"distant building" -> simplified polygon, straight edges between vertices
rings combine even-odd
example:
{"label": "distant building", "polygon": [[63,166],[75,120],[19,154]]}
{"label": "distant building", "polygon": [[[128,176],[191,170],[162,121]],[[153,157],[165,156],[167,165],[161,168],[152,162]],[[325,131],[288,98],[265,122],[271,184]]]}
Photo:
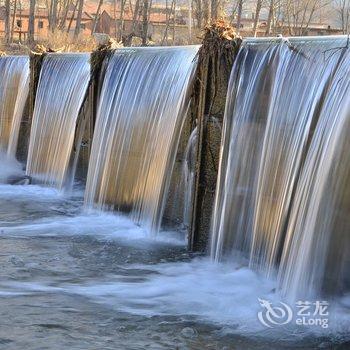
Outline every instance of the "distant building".
{"label": "distant building", "polygon": [[[28,38],[29,18],[29,9],[17,9],[14,24],[14,40],[24,41]],[[35,15],[34,30],[34,36],[36,40],[42,38],[46,38],[49,33],[49,27],[48,12],[46,8],[37,7]],[[76,12],[73,17],[73,11],[69,11],[67,18],[65,22],[65,28],[67,31],[70,27],[70,31],[74,31],[76,24]],[[88,30],[85,30],[86,24],[92,21],[92,17],[88,14],[85,11],[82,16],[81,27],[82,32],[87,34]],[[3,5],[0,9],[0,32],[3,36],[5,32],[5,8]],[[14,18],[11,16],[11,20]]]}
{"label": "distant building", "polygon": [[[176,7],[175,23],[169,8],[159,4],[154,4],[151,9],[148,28],[148,39],[158,42],[167,43],[174,41],[175,36],[177,44],[185,44],[196,41],[200,31],[192,24],[190,30],[189,25],[188,7]],[[119,2],[116,7],[113,3],[104,3],[101,8],[94,32],[98,33],[107,34],[113,37],[121,35],[126,36],[132,33],[136,36],[141,36],[143,27],[142,18],[142,11],[135,15],[126,4],[124,11],[122,20],[119,6]],[[16,40],[24,41],[28,38],[29,16],[29,8],[24,9],[17,8],[14,24],[13,38]],[[37,6],[36,11],[34,30],[34,36],[36,40],[48,38],[49,33],[49,27],[48,12],[46,8]],[[82,36],[90,36],[94,25],[98,4],[95,2],[85,2],[80,31]],[[322,23],[311,23],[305,31],[304,35],[326,35],[341,34],[341,30]],[[63,24],[63,18],[59,18],[58,23],[62,30],[73,35],[76,27],[77,11],[70,7],[65,20]],[[241,19],[240,29],[239,31],[242,36],[252,36],[253,32],[254,20],[253,16],[246,16]],[[279,23],[274,28],[274,35],[281,34],[285,36],[290,36],[289,29],[284,23]],[[0,6],[0,35],[4,36],[5,26],[5,6]],[[257,36],[265,36],[267,24],[264,20],[258,22]],[[13,14],[11,17],[11,25],[13,20]],[[188,39],[190,32],[192,37]]]}
{"label": "distant building", "polygon": [[[334,35],[338,35],[342,34],[342,29],[333,27],[325,23],[310,23],[307,28],[303,30],[303,36],[315,36]],[[244,37],[248,37],[253,35],[254,22],[254,18],[242,18],[240,28],[240,35]],[[274,27],[272,36],[275,35],[281,34],[284,36],[293,36],[293,33],[290,33],[290,31],[297,33],[299,28],[290,28],[287,24],[282,22],[278,22]],[[258,22],[257,33],[257,37],[266,37],[267,21],[261,20]],[[233,27],[235,24],[233,22]]]}

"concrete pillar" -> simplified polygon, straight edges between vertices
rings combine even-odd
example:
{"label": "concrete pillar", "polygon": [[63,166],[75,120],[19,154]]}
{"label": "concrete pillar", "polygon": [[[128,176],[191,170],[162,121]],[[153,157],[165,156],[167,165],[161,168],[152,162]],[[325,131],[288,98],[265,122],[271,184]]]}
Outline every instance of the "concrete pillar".
{"label": "concrete pillar", "polygon": [[221,22],[219,22],[207,28],[199,55],[199,62],[194,97],[192,101],[192,109],[196,115],[198,127],[197,161],[195,185],[193,199],[192,219],[189,240],[189,249],[195,251],[205,251],[208,246],[210,226],[216,186],[221,138],[221,132],[225,108],[227,89],[230,75],[234,60],[242,40],[236,36],[232,28]]}
{"label": "concrete pillar", "polygon": [[35,102],[36,92],[39,80],[42,62],[45,55],[45,53],[31,53],[29,57],[29,66],[30,70],[29,79],[29,93],[27,102],[24,110],[19,132],[18,144],[17,148],[16,157],[19,161],[26,163],[28,151],[30,132],[31,128],[31,124],[33,116]]}
{"label": "concrete pillar", "polygon": [[100,92],[104,77],[105,69],[109,59],[114,51],[113,45],[104,45],[91,53],[90,63],[91,65],[91,78],[84,102],[79,113],[77,124],[72,160],[72,168],[74,172],[76,169],[76,174],[79,179],[86,179],[92,142],[95,123],[97,114]]}

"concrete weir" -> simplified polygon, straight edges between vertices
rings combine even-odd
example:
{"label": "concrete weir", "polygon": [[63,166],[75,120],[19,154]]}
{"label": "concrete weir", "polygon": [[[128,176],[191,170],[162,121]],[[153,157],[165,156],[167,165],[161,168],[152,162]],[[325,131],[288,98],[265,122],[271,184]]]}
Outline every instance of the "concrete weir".
{"label": "concrete weir", "polygon": [[[225,107],[228,81],[233,63],[241,42],[232,28],[224,23],[219,22],[206,28],[203,39],[203,43],[197,56],[198,64],[189,95],[191,102],[182,129],[164,211],[162,225],[173,226],[183,223],[184,207],[185,200],[183,191],[179,191],[183,174],[183,164],[187,146],[191,135],[196,127],[197,133],[194,151],[194,183],[191,189],[190,197],[186,197],[189,215],[184,228],[188,231],[188,245],[190,250],[197,251],[204,251],[207,247],[217,176],[221,138],[221,132]],[[85,180],[88,167],[95,124],[101,89],[106,67],[116,48],[113,43],[103,46],[91,53],[91,76],[88,89],[77,120],[74,143],[70,161],[71,172],[76,172],[76,178]],[[28,102],[28,110],[22,122],[20,141],[17,154],[20,160],[25,161],[28,148],[28,144],[41,66],[45,55],[51,53],[44,51],[32,54],[30,58],[30,92]]]}
{"label": "concrete weir", "polygon": [[[91,76],[88,88],[82,105],[80,109],[76,125],[75,136],[70,162],[70,168],[73,172],[77,169],[77,178],[83,178],[86,176],[90,152],[91,143],[93,132],[93,127],[95,119],[100,85],[100,81],[103,76],[103,70],[104,63],[112,50],[111,45],[105,45],[91,53]],[[25,162],[28,154],[28,147],[31,129],[37,91],[42,64],[45,57],[54,51],[40,47],[40,51],[30,53],[30,84],[28,102],[23,117],[20,132],[19,143],[17,153],[17,158],[21,161]]]}

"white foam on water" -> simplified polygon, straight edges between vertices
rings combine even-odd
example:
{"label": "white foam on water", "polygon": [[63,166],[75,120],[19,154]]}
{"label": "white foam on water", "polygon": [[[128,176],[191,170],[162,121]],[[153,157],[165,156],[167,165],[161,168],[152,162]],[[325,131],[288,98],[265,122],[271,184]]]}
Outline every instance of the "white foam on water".
{"label": "white foam on water", "polygon": [[9,177],[14,176],[22,176],[24,173],[22,169],[22,166],[17,160],[10,157],[3,153],[0,153],[0,165],[1,163],[0,172],[0,183],[5,183]]}
{"label": "white foam on water", "polygon": [[[148,231],[135,223],[125,215],[99,212],[100,211],[90,211],[73,216],[57,216],[49,218],[44,218],[20,225],[5,227],[1,227],[1,234],[21,236],[70,236],[74,235],[81,236],[92,236],[97,239],[123,239],[123,243],[128,243],[140,245],[141,244],[146,245],[156,243],[164,243],[178,245],[185,245],[185,240],[178,238],[177,232],[171,231],[164,231],[164,234],[160,233],[158,237],[151,236]],[[34,194],[31,190],[30,195]],[[55,196],[54,191],[51,195]]]}
{"label": "white foam on water", "polygon": [[116,305],[124,311],[148,316],[157,315],[179,315],[196,316],[205,321],[232,325],[240,327],[246,325],[257,326],[258,296],[272,296],[274,284],[269,281],[262,279],[249,269],[237,266],[236,269],[226,265],[212,263],[209,259],[197,258],[190,262],[165,263],[154,265],[130,265],[129,269],[145,269],[154,272],[140,283],[117,281],[101,285],[71,286],[74,292],[94,298]]}
{"label": "white foam on water", "polygon": [[[276,283],[239,264],[214,263],[207,258],[196,258],[189,261],[159,263],[131,264],[123,261],[123,274],[117,273],[97,279],[72,283],[35,280],[29,282],[5,281],[0,282],[0,298],[12,298],[39,293],[63,293],[85,297],[90,301],[105,305],[119,312],[125,312],[146,317],[159,316],[176,316],[180,319],[194,319],[204,323],[217,324],[223,327],[223,332],[249,336],[258,336],[291,339],[313,336],[344,336],[349,328],[349,318],[350,296],[344,297],[340,303],[331,302],[329,329],[317,327],[297,327],[291,324],[268,329],[259,322],[257,315],[262,309],[257,299],[265,299],[277,306],[282,299],[275,291]],[[121,244],[146,248],[151,245],[165,242],[169,244],[184,244],[184,240],[174,239],[171,232],[160,233],[157,238],[150,236],[147,230],[139,226],[126,216],[95,211],[85,211],[70,216],[64,215],[37,219],[31,222],[7,227],[1,227],[1,235],[46,237],[65,236],[90,236],[100,240],[115,240]],[[20,186],[0,185],[1,199],[19,200],[57,203],[63,199],[69,200],[62,193],[54,189],[37,186]]]}
{"label": "white foam on water", "polygon": [[0,199],[5,199],[22,200],[24,199],[40,201],[52,200],[65,198],[64,194],[56,189],[52,188],[44,187],[37,185],[18,185],[0,184]]}
{"label": "white foam on water", "polygon": [[157,316],[177,316],[181,319],[197,320],[206,323],[223,326],[222,332],[247,336],[270,337],[293,341],[307,337],[330,337],[337,336],[346,337],[350,322],[347,310],[339,304],[334,302],[329,314],[329,328],[298,326],[294,323],[269,329],[260,323],[258,319],[258,312],[262,310],[257,298],[263,298],[277,305],[281,299],[278,294],[274,292],[275,283],[265,279],[249,269],[237,265],[235,269],[225,264],[215,264],[206,258],[197,258],[189,262],[164,263],[151,265],[127,265],[126,270],[147,269],[147,275],[143,275],[141,279],[135,279],[135,276],[111,276],[111,282],[99,281],[88,284],[64,284],[52,286],[38,283],[13,283],[5,285],[7,294],[9,286],[15,292],[30,293],[42,292],[51,293],[66,293],[85,297],[95,302],[107,305],[115,310],[148,317]]}

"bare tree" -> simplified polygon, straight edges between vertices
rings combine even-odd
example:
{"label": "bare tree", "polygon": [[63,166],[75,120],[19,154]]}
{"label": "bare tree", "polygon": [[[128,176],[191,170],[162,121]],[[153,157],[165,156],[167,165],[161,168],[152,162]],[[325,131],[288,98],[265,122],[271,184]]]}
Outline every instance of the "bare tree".
{"label": "bare tree", "polygon": [[208,24],[212,19],[211,10],[211,5],[210,1],[212,0],[202,0],[202,4],[203,18],[204,25]]}
{"label": "bare tree", "polygon": [[122,40],[122,36],[124,27],[124,15],[126,0],[121,0],[120,7],[120,13],[118,25],[118,41],[120,41]]}
{"label": "bare tree", "polygon": [[[17,7],[17,0],[14,0],[13,9],[13,14],[11,28],[11,37],[10,41],[13,42],[15,26],[16,19]],[[22,21],[20,22],[21,24],[22,26]]]}
{"label": "bare tree", "polygon": [[166,0],[166,24],[164,33],[161,45],[164,45],[164,42],[167,46],[168,44],[168,35],[170,27],[171,21],[174,20],[174,16],[173,19],[171,18],[173,12],[175,12],[175,8],[176,4],[175,0],[172,0],[170,10],[168,8],[168,0]]}
{"label": "bare tree", "polygon": [[237,33],[239,33],[241,28],[242,13],[243,9],[243,0],[238,0],[237,11],[237,21],[236,25]]}
{"label": "bare tree", "polygon": [[[19,15],[19,20],[22,22],[20,23],[24,23],[22,21],[22,3],[20,0],[18,1]],[[19,29],[19,39],[21,42],[22,38],[22,26],[20,26]]]}
{"label": "bare tree", "polygon": [[343,34],[349,34],[350,24],[350,0],[336,0],[334,4],[334,7],[337,13],[340,23]]}
{"label": "bare tree", "polygon": [[103,4],[103,0],[99,0],[98,6],[95,16],[93,26],[91,30],[91,34],[92,36],[95,32],[97,27],[97,24],[99,20],[101,8]]}
{"label": "bare tree", "polygon": [[193,6],[192,10],[194,19],[195,19],[196,27],[200,29],[202,27],[203,21],[203,15],[202,0],[193,0]]}
{"label": "bare tree", "polygon": [[132,15],[132,23],[131,30],[129,34],[124,36],[122,39],[124,46],[130,46],[132,42],[133,37],[136,36],[140,36],[140,31],[142,35],[142,28],[140,28],[140,19],[142,14],[143,16],[143,2],[141,7],[140,5],[142,0],[136,0],[135,4],[134,9],[133,9],[131,1],[129,3],[130,8]]}
{"label": "bare tree", "polygon": [[191,43],[192,39],[192,0],[188,0],[188,35],[189,43]]}
{"label": "bare tree", "polygon": [[[193,0],[192,7],[193,15],[196,21],[196,25],[198,29],[200,29],[204,26],[211,20],[212,16],[211,17],[212,8],[218,6],[219,4],[215,1],[217,0]],[[218,15],[219,11],[216,10],[215,11]]]}
{"label": "bare tree", "polygon": [[147,44],[148,30],[149,16],[148,18],[149,12],[149,4],[148,0],[143,0],[143,12],[142,31],[142,46],[146,46]]}
{"label": "bare tree", "polygon": [[10,0],[5,0],[5,39],[6,43],[9,43],[10,41],[10,21],[11,15]]}
{"label": "bare tree", "polygon": [[213,20],[215,20],[220,16],[221,8],[221,0],[211,0],[210,14],[210,18]]}
{"label": "bare tree", "polygon": [[58,7],[58,0],[51,0],[49,6],[48,5],[49,17],[48,15],[49,23],[49,27],[50,31],[54,32],[57,26],[57,21],[58,13],[57,15]]}
{"label": "bare tree", "polygon": [[113,3],[113,10],[114,26],[114,35],[117,39],[118,22],[117,21],[117,0],[114,0]]}
{"label": "bare tree", "polygon": [[253,31],[253,35],[255,38],[257,34],[257,30],[259,23],[260,14],[262,7],[262,0],[257,0],[256,5],[254,18]]}
{"label": "bare tree", "polygon": [[140,0],[136,0],[133,14],[132,29],[132,35],[135,35],[136,29],[137,24],[139,23],[140,13]]}
{"label": "bare tree", "polygon": [[29,18],[28,35],[28,41],[33,44],[34,40],[35,20],[35,14],[36,0],[30,0]]}
{"label": "bare tree", "polygon": [[230,18],[230,24],[233,26],[237,19],[238,8],[239,4],[240,1],[238,0],[236,1],[234,1],[232,5],[231,13]]}
{"label": "bare tree", "polygon": [[76,21],[76,25],[74,34],[74,38],[77,39],[80,33],[81,26],[82,12],[83,12],[84,0],[78,0],[78,12]]}
{"label": "bare tree", "polygon": [[61,14],[58,17],[60,18],[60,22],[58,26],[58,27],[60,30],[64,30],[66,26],[66,22],[68,17],[68,14],[72,4],[72,0],[65,0],[63,3],[61,2],[63,9],[60,9],[59,13]]}
{"label": "bare tree", "polygon": [[318,12],[330,4],[330,0],[286,0],[283,6],[283,11],[284,17],[287,22],[289,29],[289,34],[298,36],[302,35],[306,35],[309,27]]}
{"label": "bare tree", "polygon": [[274,8],[275,4],[274,0],[270,0],[269,8],[269,12],[268,17],[266,31],[266,35],[270,35],[272,31],[272,29],[274,22]]}
{"label": "bare tree", "polygon": [[176,0],[174,0],[173,14],[172,25],[172,45],[176,44],[175,43],[175,38],[176,30],[175,32],[176,22]]}
{"label": "bare tree", "polygon": [[67,29],[67,33],[69,33],[71,29],[72,24],[74,20],[78,5],[80,0],[76,0],[75,4],[74,5],[73,11],[69,21]]}

